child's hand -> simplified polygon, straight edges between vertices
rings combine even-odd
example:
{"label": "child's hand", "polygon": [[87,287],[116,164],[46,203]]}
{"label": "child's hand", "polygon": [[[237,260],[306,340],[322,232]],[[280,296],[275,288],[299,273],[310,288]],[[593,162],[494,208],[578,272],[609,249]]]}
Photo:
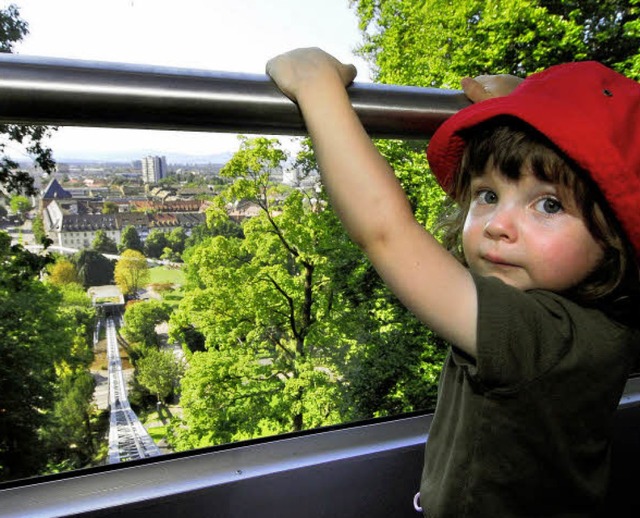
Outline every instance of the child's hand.
{"label": "child's hand", "polygon": [[341,82],[344,87],[348,85],[355,79],[357,72],[353,65],[346,65],[340,62],[332,56],[318,48],[303,48],[290,51],[269,60],[266,66],[266,72],[285,95],[297,102],[300,92],[307,86],[321,87],[326,81],[337,80]]}
{"label": "child's hand", "polygon": [[515,76],[506,74],[498,75],[483,75],[472,79],[468,77],[462,79],[461,84],[465,94],[473,103],[496,97],[505,96],[511,93],[524,79]]}

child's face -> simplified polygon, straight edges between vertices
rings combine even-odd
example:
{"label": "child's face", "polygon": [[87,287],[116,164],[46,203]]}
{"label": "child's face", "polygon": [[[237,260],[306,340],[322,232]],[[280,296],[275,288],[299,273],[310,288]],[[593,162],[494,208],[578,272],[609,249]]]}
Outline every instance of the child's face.
{"label": "child's face", "polygon": [[494,169],[490,169],[481,176],[472,179],[470,205],[463,229],[463,249],[466,260],[471,270],[481,275],[498,277],[508,284],[523,290],[537,288],[560,292],[575,286],[585,279],[599,264],[603,256],[602,246],[591,235],[573,200],[567,198],[565,191],[558,186],[538,179],[531,172],[524,172],[518,180],[510,180]]}

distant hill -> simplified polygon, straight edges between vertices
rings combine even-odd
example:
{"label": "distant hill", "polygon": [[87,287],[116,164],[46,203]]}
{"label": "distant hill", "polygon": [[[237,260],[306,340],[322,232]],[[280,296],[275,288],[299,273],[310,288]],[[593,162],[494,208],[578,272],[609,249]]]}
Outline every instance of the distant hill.
{"label": "distant hill", "polygon": [[148,151],[100,152],[88,152],[79,152],[72,154],[54,154],[55,160],[59,162],[83,164],[100,162],[105,163],[129,163],[136,160],[140,160],[144,157],[149,155],[166,156],[167,164],[225,164],[232,156],[234,152],[228,152],[215,154],[199,155],[176,153],[157,151]]}

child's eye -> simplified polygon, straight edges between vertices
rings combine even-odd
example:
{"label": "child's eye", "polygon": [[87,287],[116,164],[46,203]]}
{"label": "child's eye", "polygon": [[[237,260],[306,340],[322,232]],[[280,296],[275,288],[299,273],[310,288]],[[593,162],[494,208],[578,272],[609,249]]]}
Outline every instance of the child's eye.
{"label": "child's eye", "polygon": [[536,202],[535,209],[547,214],[555,214],[560,212],[563,210],[563,206],[561,202],[557,199],[552,197],[545,197]]}
{"label": "child's eye", "polygon": [[498,199],[497,195],[494,191],[487,189],[479,189],[476,194],[476,198],[479,203],[486,204],[493,204],[497,203]]}

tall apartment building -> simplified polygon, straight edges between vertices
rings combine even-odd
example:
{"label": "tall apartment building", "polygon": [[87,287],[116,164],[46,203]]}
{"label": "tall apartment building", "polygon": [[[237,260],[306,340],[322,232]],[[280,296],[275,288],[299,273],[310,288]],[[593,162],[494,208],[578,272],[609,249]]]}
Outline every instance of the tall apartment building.
{"label": "tall apartment building", "polygon": [[145,184],[155,184],[159,182],[159,180],[167,176],[167,165],[165,156],[147,156],[142,159],[142,179]]}

